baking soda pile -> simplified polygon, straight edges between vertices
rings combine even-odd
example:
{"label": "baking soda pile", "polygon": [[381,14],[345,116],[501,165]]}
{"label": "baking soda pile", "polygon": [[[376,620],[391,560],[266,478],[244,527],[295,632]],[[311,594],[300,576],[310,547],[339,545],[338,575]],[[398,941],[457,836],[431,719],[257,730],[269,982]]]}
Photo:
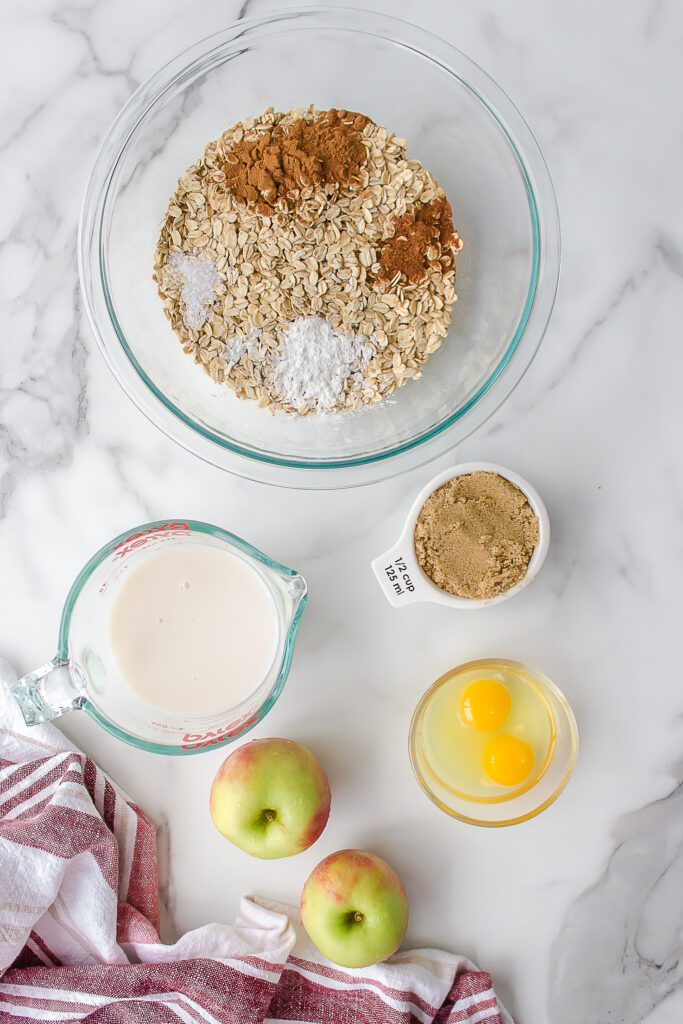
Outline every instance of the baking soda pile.
{"label": "baking soda pile", "polygon": [[303,415],[313,412],[358,408],[383,399],[411,379],[420,377],[423,364],[440,346],[448,330],[455,293],[455,258],[462,244],[452,224],[450,205],[439,185],[418,161],[406,158],[405,142],[361,115],[310,108],[282,114],[270,109],[258,118],[245,119],[206,147],[203,157],[183,175],[171,200],[156,249],[154,276],[167,315],[186,352],[217,382],[264,407]]}

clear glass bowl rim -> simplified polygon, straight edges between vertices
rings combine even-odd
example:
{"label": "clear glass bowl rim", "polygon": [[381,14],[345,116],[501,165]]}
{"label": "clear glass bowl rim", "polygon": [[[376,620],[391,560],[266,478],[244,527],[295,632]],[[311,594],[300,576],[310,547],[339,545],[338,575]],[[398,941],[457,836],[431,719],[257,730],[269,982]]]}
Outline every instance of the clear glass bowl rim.
{"label": "clear glass bowl rim", "polygon": [[[456,47],[405,20],[359,8],[314,6],[273,11],[261,16],[240,20],[186,48],[146,79],[128,99],[111,125],[98,152],[85,191],[79,225],[78,253],[80,282],[87,315],[99,348],[118,383],[146,416],[182,446],[210,462],[246,476],[253,475],[242,466],[227,464],[221,456],[236,456],[239,463],[262,464],[262,468],[314,471],[346,470],[375,466],[409,453],[441,437],[475,408],[503,376],[509,377],[507,388],[500,388],[495,400],[460,438],[453,438],[447,448],[457,443],[494,413],[521,379],[537,351],[551,315],[559,279],[559,222],[556,199],[547,166],[533,135],[518,109],[489,75]],[[301,459],[257,451],[219,436],[193,420],[165,396],[138,363],[119,324],[109,289],[104,231],[110,193],[117,167],[140,122],[163,94],[215,56],[239,48],[243,33],[293,20],[310,29],[321,27],[350,31],[406,46],[453,76],[474,95],[498,125],[515,155],[528,198],[533,244],[532,268],[529,288],[520,320],[497,366],[466,403],[424,432],[383,451],[338,459]],[[517,353],[517,373],[505,374]],[[542,305],[532,335],[532,314]],[[431,451],[422,461],[437,457],[440,451]],[[525,340],[525,359],[520,358],[521,341]],[[136,393],[134,377],[145,386]],[[448,61],[449,56],[459,64],[458,72]],[[103,325],[97,305],[107,314]],[[253,478],[279,482],[257,474]],[[311,480],[301,485],[316,486]],[[384,476],[394,475],[388,468]],[[328,482],[319,486],[337,486]]]}

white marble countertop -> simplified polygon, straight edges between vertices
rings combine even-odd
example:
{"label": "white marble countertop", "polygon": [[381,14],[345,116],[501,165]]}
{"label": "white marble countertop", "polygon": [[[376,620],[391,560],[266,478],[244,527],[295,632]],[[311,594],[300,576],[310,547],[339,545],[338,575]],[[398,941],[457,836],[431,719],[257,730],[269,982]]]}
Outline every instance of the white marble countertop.
{"label": "white marble countertop", "polygon": [[[329,770],[335,799],[331,823],[317,847],[290,861],[263,864],[234,851],[212,828],[207,809],[208,786],[223,752],[178,761],[124,747],[80,714],[62,718],[63,729],[159,821],[168,936],[213,919],[231,921],[241,893],[254,891],[293,903],[310,869],[326,853],[343,846],[368,847],[387,857],[405,879],[411,901],[410,944],[442,945],[466,954],[491,971],[503,999],[522,1024],[673,1024],[683,1019],[683,693],[679,678],[681,540],[683,521],[682,413],[683,207],[681,200],[680,60],[683,12],[674,0],[483,3],[381,0],[365,5],[416,20],[447,38],[484,66],[520,106],[547,157],[557,190],[563,229],[563,273],[558,302],[542,351],[510,401],[450,459],[489,459],[515,468],[535,483],[548,505],[555,532],[549,558],[538,580],[521,597],[480,614],[459,614],[431,605],[392,611],[368,570],[369,559],[392,542],[414,493],[447,462],[362,490],[328,493],[273,492],[200,463],[152,427],[119,390],[94,347],[80,302],[76,264],[76,223],[88,166],[108,124],[137,83],[188,42],[219,28],[240,13],[263,13],[261,0],[146,1],[6,0],[0,39],[3,111],[0,123],[0,292],[3,323],[0,375],[0,651],[23,673],[54,654],[62,600],[84,560],[111,536],[141,521],[179,515],[220,523],[305,573],[312,592],[285,696],[254,735],[287,735],[312,745]],[[425,687],[451,665],[490,653],[525,660],[554,678],[575,705],[583,745],[574,778],[559,801],[534,821],[509,829],[481,830],[451,821],[428,802],[414,782],[405,750],[411,711]]]}

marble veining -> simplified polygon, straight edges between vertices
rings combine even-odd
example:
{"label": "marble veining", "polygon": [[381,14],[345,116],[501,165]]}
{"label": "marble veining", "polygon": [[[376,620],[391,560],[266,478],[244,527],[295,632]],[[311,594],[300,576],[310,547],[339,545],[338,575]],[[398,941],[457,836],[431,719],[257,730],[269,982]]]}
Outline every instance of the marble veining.
{"label": "marble veining", "polygon": [[[563,278],[550,329],[535,363],[502,409],[455,453],[420,471],[356,492],[275,492],[200,463],[156,431],[123,395],[97,352],[82,311],[76,264],[76,232],[81,197],[100,139],[134,88],[178,51],[235,19],[264,13],[269,0],[145,0],[45,0],[41,4],[5,0],[0,35],[0,85],[5,102],[0,120],[0,347],[0,651],[23,673],[54,655],[61,605],[75,573],[98,546],[133,523],[178,514],[220,523],[305,573],[311,592],[286,693],[256,735],[291,735],[317,750],[332,779],[334,814],[317,847],[280,865],[253,862],[228,847],[211,826],[206,806],[209,785],[222,754],[166,761],[120,745],[80,714],[62,718],[64,731],[98,761],[159,824],[166,938],[212,920],[232,920],[240,895],[250,891],[291,903],[318,859],[341,846],[369,846],[396,865],[411,897],[410,943],[445,945],[492,971],[501,996],[521,1024],[679,1024],[683,1017],[683,692],[679,683],[683,498],[680,323],[683,306],[683,224],[680,111],[683,10],[675,0],[605,1],[522,0],[509,5],[461,0],[372,0],[364,6],[418,22],[458,46],[491,73],[523,111],[548,161],[558,196],[563,234]],[[575,775],[561,799],[539,818],[513,829],[477,830],[449,821],[426,801],[412,778],[405,750],[410,714],[422,691],[450,665],[493,654],[524,660],[554,678],[571,699],[579,721],[581,749]],[[543,493],[554,529],[550,553],[540,578],[517,599],[481,614],[418,605],[397,613],[383,601],[368,564],[399,535],[406,511],[422,484],[449,462],[485,458],[515,467]],[[425,109],[425,130],[439,129]]]}
{"label": "marble veining", "polygon": [[[554,962],[551,977],[551,1019],[558,1024],[572,1024],[580,1020],[590,1020],[596,1024],[636,1024],[682,986],[683,976],[683,783],[679,782],[667,796],[619,819],[613,831],[614,848],[599,879],[571,903],[551,950]],[[682,762],[677,767],[677,778],[681,778]]]}

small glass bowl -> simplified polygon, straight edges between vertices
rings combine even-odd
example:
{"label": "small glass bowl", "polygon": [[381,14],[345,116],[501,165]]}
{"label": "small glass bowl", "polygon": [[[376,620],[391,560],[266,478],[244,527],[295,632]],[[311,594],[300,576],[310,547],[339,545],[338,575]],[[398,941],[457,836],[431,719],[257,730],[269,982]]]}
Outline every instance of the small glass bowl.
{"label": "small glass bowl", "polygon": [[[427,462],[459,442],[496,410],[518,383],[540,344],[553,306],[559,271],[559,231],[556,202],[548,171],[531,132],[510,100],[478,66],[449,44],[409,24],[368,11],[305,7],[241,21],[185,50],[143,84],[123,107],[103,142],[86,189],[79,233],[79,267],[85,306],[95,336],[108,365],[125,391],[152,421],[186,449],[216,465],[249,478],[292,487],[342,487],[371,482]],[[151,273],[159,226],[179,176],[200,157],[206,144],[232,124],[271,105],[283,110],[312,103],[361,111],[408,140],[408,155],[418,157],[442,184],[454,208],[454,221],[466,245],[458,259],[457,302],[449,335],[425,366],[421,380],[409,382],[388,400],[352,414],[298,417],[272,413],[216,384],[183,351],[163,312]]]}
{"label": "small glass bowl", "polygon": [[[539,814],[555,801],[567,784],[572,773],[578,750],[578,728],[572,708],[558,687],[544,675],[518,662],[505,659],[482,659],[469,662],[450,670],[439,678],[425,693],[416,707],[411,723],[409,735],[409,748],[411,764],[418,783],[433,803],[446,813],[466,823],[487,827],[498,827],[516,824],[527,820]],[[529,679],[529,683],[541,690],[552,719],[554,739],[548,759],[541,773],[530,787],[523,787],[507,799],[477,801],[458,795],[451,789],[440,783],[428,768],[422,740],[422,726],[426,709],[437,691],[455,677],[475,670],[484,673],[493,671],[500,666]]]}

